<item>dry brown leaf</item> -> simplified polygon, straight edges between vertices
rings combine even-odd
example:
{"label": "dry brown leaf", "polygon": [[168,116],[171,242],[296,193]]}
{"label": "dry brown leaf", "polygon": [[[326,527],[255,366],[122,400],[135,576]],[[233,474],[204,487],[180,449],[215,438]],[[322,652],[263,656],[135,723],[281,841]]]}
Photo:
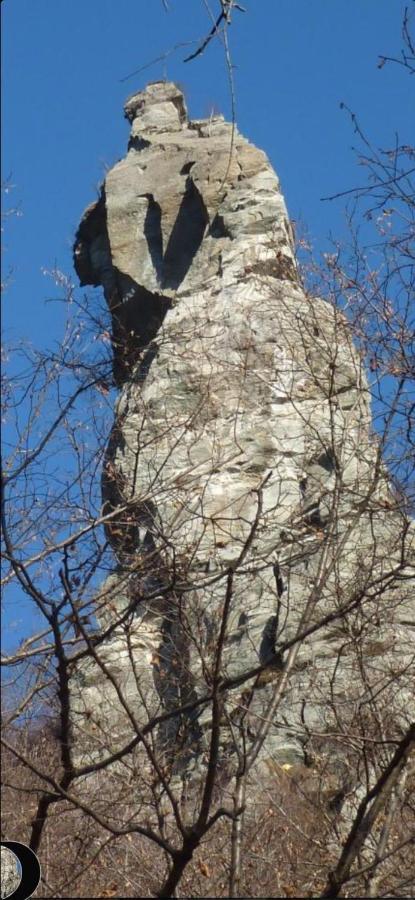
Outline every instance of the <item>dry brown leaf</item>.
{"label": "dry brown leaf", "polygon": [[203,861],[199,860],[198,863],[199,869],[201,873],[204,877],[210,877],[210,871],[208,866]]}

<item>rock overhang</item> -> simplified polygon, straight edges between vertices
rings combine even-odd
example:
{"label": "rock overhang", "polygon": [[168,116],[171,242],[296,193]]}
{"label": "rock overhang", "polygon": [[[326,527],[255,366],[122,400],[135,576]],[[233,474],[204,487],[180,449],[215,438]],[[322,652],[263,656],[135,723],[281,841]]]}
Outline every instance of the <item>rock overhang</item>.
{"label": "rock overhang", "polygon": [[[174,83],[157,81],[129,98],[125,105],[125,114],[132,125],[129,153],[107,175],[98,201],[87,208],[78,229],[74,250],[75,266],[82,284],[102,285],[107,302],[115,322],[115,331],[139,332],[141,309],[146,319],[149,295],[154,293],[157,323],[162,324],[157,311],[162,296],[164,308],[192,291],[200,290],[214,277],[224,277],[229,285],[246,278],[258,276],[295,278],[295,266],[290,225],[277,178],[264,154],[244,139],[234,127],[219,117],[192,122],[188,117],[182,92]],[[139,337],[135,343],[138,353],[143,344]]]}

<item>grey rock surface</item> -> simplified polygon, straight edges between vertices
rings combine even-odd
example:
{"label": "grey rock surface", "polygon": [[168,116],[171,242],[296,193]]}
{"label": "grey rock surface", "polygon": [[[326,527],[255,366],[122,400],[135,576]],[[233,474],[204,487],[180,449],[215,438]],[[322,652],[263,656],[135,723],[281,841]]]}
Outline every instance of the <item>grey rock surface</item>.
{"label": "grey rock surface", "polygon": [[[350,615],[335,618],[303,639],[292,674],[257,765],[303,762],[309,737],[338,729],[338,709],[346,712],[381,683],[389,682],[397,721],[404,720],[411,691],[410,669],[405,678],[406,689],[394,690],[394,680],[411,659],[413,645],[408,622],[415,619],[414,601],[398,574],[407,569],[413,530],[406,526],[379,459],[379,447],[372,432],[369,393],[361,359],[343,314],[325,301],[305,294],[297,269],[291,229],[279,182],[266,156],[220,116],[190,122],[182,94],[174,84],[158,82],[130,98],[124,107],[131,129],[128,153],[107,175],[99,201],[85,210],[75,244],[75,263],[81,284],[102,285],[113,318],[114,372],[120,391],[103,480],[104,512],[121,511],[106,528],[120,564],[97,597],[97,616],[104,629],[137,598],[135,609],[100,648],[101,657],[121,688],[136,721],[121,709],[116,689],[91,658],[77,670],[72,702],[73,729],[84,732],[82,761],[100,758],[118,746],[153,716],[204,695],[211,676],[230,568],[235,573],[223,658],[223,677],[232,678],[266,662],[248,711],[244,707],[246,685],[228,692],[223,732],[223,757],[231,760],[234,729],[244,721],[250,739],[254,739],[281,673],[280,645],[348,603]],[[180,749],[178,765],[191,770],[203,756],[210,711],[204,706],[186,717],[192,740]],[[158,735],[170,750],[179,743],[180,722],[176,719]]]}

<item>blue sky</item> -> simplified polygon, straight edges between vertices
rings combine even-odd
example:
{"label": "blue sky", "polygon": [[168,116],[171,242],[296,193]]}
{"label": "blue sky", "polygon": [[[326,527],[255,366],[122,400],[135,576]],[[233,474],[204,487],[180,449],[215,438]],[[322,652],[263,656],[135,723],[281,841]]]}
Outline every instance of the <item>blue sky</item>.
{"label": "blue sky", "polygon": [[[3,26],[3,179],[9,175],[15,187],[8,201],[20,207],[22,215],[8,220],[4,239],[4,270],[12,269],[12,276],[3,303],[3,326],[6,339],[28,338],[41,347],[59,339],[65,314],[61,304],[44,303],[57,290],[41,271],[56,266],[72,277],[72,242],[84,207],[94,199],[105,171],[125,154],[129,127],[122,115],[123,100],[152,80],[164,78],[181,82],[192,117],[209,116],[213,107],[230,117],[230,96],[223,50],[217,41],[211,43],[203,56],[185,65],[182,60],[197,44],[168,53],[175,45],[201,39],[210,26],[206,0],[168,0],[168,13],[160,0],[3,0],[1,7]],[[291,218],[305,222],[316,247],[324,250],[327,234],[341,235],[344,228],[343,202],[323,203],[320,198],[365,181],[351,148],[355,141],[349,118],[340,108],[341,100],[352,108],[377,146],[390,146],[397,130],[402,144],[413,139],[415,117],[407,80],[396,66],[377,67],[379,54],[399,54],[402,11],[406,4],[400,0],[242,0],[246,13],[235,12],[229,35],[234,69],[238,127],[243,134],[267,152],[281,180]],[[168,52],[166,59],[123,81],[132,72]],[[216,14],[219,0],[208,0]]]}
{"label": "blue sky", "polygon": [[[12,203],[19,203],[23,216],[8,224],[5,240],[4,268],[13,267],[13,279],[4,302],[4,326],[14,337],[22,332],[36,342],[58,337],[62,312],[60,305],[43,303],[55,291],[40,270],[56,264],[70,275],[72,239],[83,208],[93,199],[106,169],[125,153],[128,128],[121,111],[124,99],[147,82],[165,77],[182,82],[193,117],[208,116],[213,105],[229,117],[230,99],[222,48],[213,42],[202,57],[184,65],[183,57],[189,52],[187,46],[124,82],[124,77],[182,41],[190,41],[205,34],[209,21],[204,0],[170,0],[168,13],[160,0],[3,0],[3,177],[11,173],[14,188]],[[329,232],[340,233],[343,220],[342,203],[322,203],[320,197],[354,185],[362,178],[351,150],[354,138],[348,117],[338,106],[344,100],[358,115],[377,145],[389,145],[397,128],[403,141],[409,141],[415,122],[408,85],[396,65],[377,69],[378,54],[399,52],[401,12],[405,4],[399,0],[244,0],[245,14],[235,12],[230,37],[235,73],[238,128],[267,152],[281,180],[291,217],[304,220],[318,247]],[[218,0],[208,0],[216,12]]]}

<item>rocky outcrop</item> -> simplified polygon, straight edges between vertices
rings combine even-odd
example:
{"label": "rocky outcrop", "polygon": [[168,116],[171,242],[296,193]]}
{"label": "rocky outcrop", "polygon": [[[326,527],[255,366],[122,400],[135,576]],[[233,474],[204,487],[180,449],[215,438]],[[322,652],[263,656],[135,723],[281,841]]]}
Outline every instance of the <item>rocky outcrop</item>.
{"label": "rocky outcrop", "polygon": [[[257,766],[304,763],[312,741],[348,727],[356,709],[381,683],[393,700],[397,723],[405,716],[406,692],[393,688],[411,655],[408,642],[409,596],[401,576],[407,565],[408,528],[382,470],[377,444],[372,434],[367,382],[344,315],[331,305],[304,292],[296,266],[291,229],[279,182],[266,156],[220,117],[190,121],[182,94],[174,84],[158,82],[130,98],[124,108],[132,127],[127,156],[107,174],[99,201],[86,209],[75,243],[75,265],[81,284],[102,285],[113,320],[114,375],[120,391],[103,479],[104,512],[113,514],[106,528],[119,564],[97,598],[97,621],[111,632],[99,649],[111,681],[92,658],[79,668],[72,703],[73,727],[83,729],[83,760],[104,756],[155,715],[204,696],[211,687],[230,571],[232,579],[220,677],[233,680],[256,666],[264,667],[255,680],[228,691],[223,715],[222,762],[231,772],[236,732],[254,741],[287,659],[287,643],[305,630],[294,666]],[[209,705],[195,708],[159,729],[158,738],[177,770],[190,772],[201,763],[210,719]],[[114,679],[123,691],[128,711],[121,706]]]}

